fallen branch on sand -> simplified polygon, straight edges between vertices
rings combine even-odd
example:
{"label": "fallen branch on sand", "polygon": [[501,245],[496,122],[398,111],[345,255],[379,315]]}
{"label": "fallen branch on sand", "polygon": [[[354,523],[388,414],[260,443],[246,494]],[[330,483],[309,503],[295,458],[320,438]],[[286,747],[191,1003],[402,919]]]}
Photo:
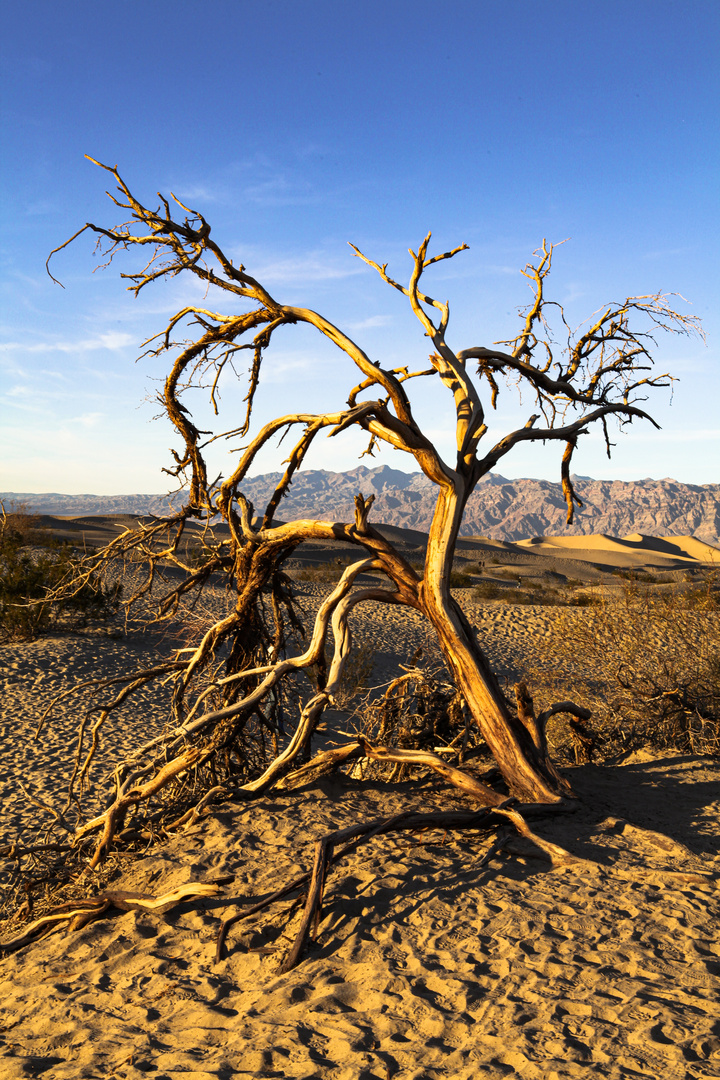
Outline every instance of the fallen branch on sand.
{"label": "fallen branch on sand", "polygon": [[[547,814],[558,810],[541,804],[521,806],[515,798],[508,798],[496,805],[472,811],[405,812],[360,823],[326,834],[316,842],[312,869],[297,876],[261,900],[222,921],[216,937],[215,964],[223,960],[228,933],[235,924],[261,912],[294,893],[291,910],[304,902],[304,909],[292,945],[282,959],[277,972],[288,973],[304,959],[310,941],[317,939],[330,869],[362,845],[376,837],[399,831],[425,832],[429,830],[448,832],[469,829],[497,835],[483,856],[472,863],[477,872],[489,864],[494,857],[503,853],[548,861],[554,870],[591,868],[600,878],[652,882],[660,886],[687,884],[715,886],[720,876],[715,872],[671,870],[640,864],[630,868],[607,867],[578,856],[536,834],[528,825],[523,814]],[[145,911],[160,915],[185,902],[217,896],[221,886],[234,879],[225,877],[208,883],[190,882],[160,896],[124,891],[107,891],[55,907],[26,926],[22,932],[0,945],[0,950],[7,955],[58,931],[76,931],[113,911]],[[651,853],[692,854],[664,835],[632,826],[618,818],[616,831],[631,831]],[[363,742],[356,747],[363,752],[374,749]],[[223,903],[242,903],[241,898],[228,898]],[[261,953],[276,953],[276,948],[262,949]]]}
{"label": "fallen branch on sand", "polygon": [[[323,896],[329,869],[359,846],[377,836],[400,830],[442,829],[446,831],[471,828],[489,832],[498,828],[498,817],[509,820],[521,836],[535,846],[535,850],[558,868],[584,862],[558,846],[542,839],[530,830],[516,806],[517,800],[507,799],[498,805],[473,812],[404,813],[356,825],[326,835],[316,842],[313,870],[297,877],[252,907],[223,921],[217,937],[215,961],[219,962],[223,957],[228,931],[235,923],[261,911],[289,895],[307,886],[305,908],[294,943],[280,966],[280,974],[289,971],[300,963],[310,936],[316,936],[321,916]],[[501,845],[496,844],[477,866],[482,866]]]}
{"label": "fallen branch on sand", "polygon": [[135,910],[164,914],[183,902],[216,895],[221,891],[219,884],[187,883],[159,897],[135,892],[111,891],[102,893],[95,897],[77,900],[59,907],[32,922],[22,934],[0,945],[0,949],[7,954],[61,929],[74,931],[103,916],[113,907],[123,912]]}

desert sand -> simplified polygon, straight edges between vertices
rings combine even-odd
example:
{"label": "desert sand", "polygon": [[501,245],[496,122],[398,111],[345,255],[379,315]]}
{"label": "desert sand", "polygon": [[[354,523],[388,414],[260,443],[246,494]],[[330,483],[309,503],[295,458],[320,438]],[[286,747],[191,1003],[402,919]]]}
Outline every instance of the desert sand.
{"label": "desert sand", "polygon": [[666,569],[674,568],[680,563],[692,565],[720,566],[720,549],[691,536],[655,537],[632,533],[620,538],[600,534],[572,537],[540,537],[516,542],[518,547],[528,548],[536,554],[559,558],[570,558],[582,561],[600,561],[612,566],[619,566]]}
{"label": "desert sand", "polygon": [[[360,847],[331,873],[317,940],[300,966],[284,976],[276,970],[298,924],[286,901],[231,928],[225,959],[215,962],[215,941],[220,920],[253,904],[312,864],[314,841],[339,827],[405,810],[472,808],[471,800],[428,776],[393,785],[338,776],[293,793],[272,792],[253,803],[221,803],[207,819],[129,862],[113,887],[160,896],[187,882],[224,881],[217,896],[182,904],[164,915],[117,911],[75,932],[53,934],[0,960],[0,1072],[9,1078],[204,1078],[259,1077],[426,1080],[485,1077],[720,1077],[720,942],[718,938],[720,854],[720,760],[638,753],[619,764],[577,766],[567,771],[580,800],[576,813],[533,818],[532,829],[577,857],[571,864],[555,869],[536,849],[509,835],[482,867],[491,840],[478,832],[391,833]],[[70,748],[80,714],[79,699],[66,698],[37,743],[32,738],[43,704],[78,679],[118,672],[131,654],[141,667],[172,643],[131,634],[121,639],[88,632],[1,648],[0,740],[5,766],[0,777],[0,847],[43,814],[26,796],[57,805],[72,767]],[[579,546],[566,540],[511,545],[467,539],[460,558],[513,567],[522,578],[565,573],[594,586],[609,567],[648,568],[674,581],[709,553],[686,541],[631,537]],[[559,608],[474,602],[464,590],[465,608],[499,671],[510,680],[549,630]],[[413,613],[365,605],[357,610],[355,640],[373,647],[377,682],[389,680],[428,636],[421,618]],[[108,718],[98,771],[164,722],[164,699],[147,691],[121,718]],[[309,611],[325,590],[320,584],[302,584]]]}

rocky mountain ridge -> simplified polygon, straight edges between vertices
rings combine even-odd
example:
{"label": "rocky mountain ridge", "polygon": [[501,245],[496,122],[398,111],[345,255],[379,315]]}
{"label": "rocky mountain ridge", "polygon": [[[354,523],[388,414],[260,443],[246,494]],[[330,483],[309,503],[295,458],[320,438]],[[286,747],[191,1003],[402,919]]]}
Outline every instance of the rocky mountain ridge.
{"label": "rocky mountain ridge", "polygon": [[[597,533],[621,536],[636,532],[655,536],[692,535],[708,543],[720,545],[720,484],[690,485],[670,479],[626,481],[597,480],[574,476],[576,490],[583,503],[573,526],[566,526],[566,506],[559,483],[534,479],[510,480],[492,472],[479,483],[466,508],[461,535],[480,535],[499,540],[518,540],[542,535],[575,536]],[[435,487],[422,473],[407,473],[385,466],[372,469],[361,466],[346,473],[312,469],[298,474],[277,515],[284,520],[312,517],[328,521],[353,521],[355,494],[376,495],[370,520],[404,528],[428,531],[435,502]],[[23,504],[35,512],[62,516],[123,513],[146,515],[166,513],[177,496],[145,494],[112,496],[18,493],[0,493],[5,505]],[[282,474],[271,473],[247,479],[242,489],[258,510],[269,497]]]}

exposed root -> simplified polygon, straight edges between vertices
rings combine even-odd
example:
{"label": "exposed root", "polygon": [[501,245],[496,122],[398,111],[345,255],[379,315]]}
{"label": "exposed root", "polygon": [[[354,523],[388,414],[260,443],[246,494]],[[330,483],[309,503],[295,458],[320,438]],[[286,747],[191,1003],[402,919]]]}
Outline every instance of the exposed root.
{"label": "exposed root", "polygon": [[[219,962],[223,957],[227,933],[233,925],[276,903],[293,892],[307,889],[304,911],[294,942],[279,968],[280,973],[288,972],[301,961],[310,938],[316,937],[321,916],[324,890],[330,868],[360,845],[377,836],[395,831],[437,829],[450,830],[472,828],[491,832],[498,828],[498,815],[512,823],[521,835],[557,867],[565,867],[585,860],[578,860],[565,850],[538,837],[531,831],[519,812],[511,808],[516,800],[508,799],[495,806],[467,812],[458,811],[427,813],[408,812],[356,825],[328,834],[316,842],[313,869],[297,877],[255,905],[223,921],[217,937],[215,961]],[[495,843],[479,865],[484,865],[504,845]]]}
{"label": "exposed root", "polygon": [[23,933],[1,944],[0,948],[6,954],[16,951],[26,945],[61,929],[76,930],[101,917],[113,908],[123,911],[139,910],[163,914],[185,901],[218,895],[220,888],[219,884],[187,883],[159,897],[133,892],[105,892],[94,897],[62,905],[26,926]]}

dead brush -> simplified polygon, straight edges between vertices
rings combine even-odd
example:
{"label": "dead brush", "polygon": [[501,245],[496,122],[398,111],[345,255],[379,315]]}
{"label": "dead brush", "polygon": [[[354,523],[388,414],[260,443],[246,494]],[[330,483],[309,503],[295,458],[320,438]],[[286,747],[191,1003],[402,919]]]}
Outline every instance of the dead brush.
{"label": "dead brush", "polygon": [[[642,748],[693,754],[720,755],[720,591],[717,573],[712,570],[690,588],[680,585],[671,590],[653,589],[637,581],[628,582],[620,596],[605,593],[591,610],[565,609],[554,625],[544,660],[524,672],[533,682],[535,698],[541,705],[562,693],[571,693],[592,711],[596,749],[603,758]],[[579,750],[575,734],[563,718],[553,717],[548,726],[548,740],[557,761],[577,760]]]}
{"label": "dead brush", "polygon": [[[413,666],[388,685],[381,696],[368,697],[356,713],[359,719],[358,734],[371,743],[398,749],[429,751],[439,754],[448,762],[455,761],[462,764],[472,750],[487,749],[469,712],[463,695],[438,672]],[[403,781],[414,766],[405,764],[364,761],[355,766],[352,774],[366,778],[371,777],[391,781]]]}
{"label": "dead brush", "polygon": [[337,558],[325,562],[292,568],[291,573],[294,580],[299,582],[316,583],[320,584],[337,583],[347,566],[351,564],[353,560],[349,558]]}
{"label": "dead brush", "polygon": [[375,655],[375,651],[372,645],[366,642],[352,649],[344,667],[339,689],[334,696],[335,703],[338,708],[346,710],[355,708],[358,695],[367,694],[372,677]]}

